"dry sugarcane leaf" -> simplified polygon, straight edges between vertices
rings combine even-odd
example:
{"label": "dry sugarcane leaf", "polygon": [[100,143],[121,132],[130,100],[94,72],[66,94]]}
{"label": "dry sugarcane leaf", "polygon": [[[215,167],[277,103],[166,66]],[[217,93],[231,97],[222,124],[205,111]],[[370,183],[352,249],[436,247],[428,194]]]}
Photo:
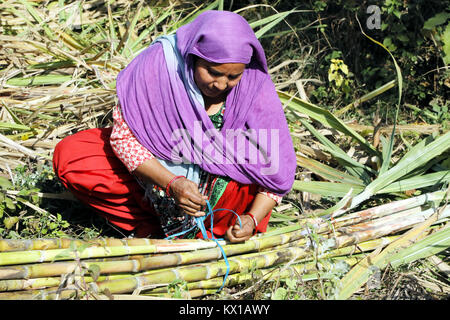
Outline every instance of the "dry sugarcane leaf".
{"label": "dry sugarcane leaf", "polygon": [[361,287],[368,279],[374,267],[381,269],[385,268],[393,256],[403,248],[406,248],[416,241],[419,236],[424,233],[425,230],[438,219],[439,215],[439,210],[425,221],[407,232],[380,252],[374,252],[351,269],[340,281],[341,289],[337,298],[341,300],[347,299]]}

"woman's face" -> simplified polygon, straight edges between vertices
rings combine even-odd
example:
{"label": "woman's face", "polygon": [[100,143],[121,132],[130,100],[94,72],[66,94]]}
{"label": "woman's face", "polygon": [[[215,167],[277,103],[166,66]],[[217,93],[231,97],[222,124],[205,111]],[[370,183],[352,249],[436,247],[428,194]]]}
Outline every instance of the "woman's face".
{"label": "woman's face", "polygon": [[211,98],[216,98],[220,97],[235,86],[237,85],[241,78],[245,69],[245,64],[241,63],[230,63],[220,64],[209,62],[201,58],[197,58],[195,63],[194,74],[194,79],[198,87],[204,96]]}

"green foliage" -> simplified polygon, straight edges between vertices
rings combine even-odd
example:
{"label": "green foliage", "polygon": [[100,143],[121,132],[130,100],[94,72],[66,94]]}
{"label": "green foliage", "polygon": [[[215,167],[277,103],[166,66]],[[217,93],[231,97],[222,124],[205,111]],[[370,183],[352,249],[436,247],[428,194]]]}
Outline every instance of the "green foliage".
{"label": "green foliage", "polygon": [[[396,57],[404,75],[405,87],[405,101],[426,109],[432,99],[442,99],[445,95],[446,88],[443,82],[448,78],[448,73],[441,70],[446,60],[443,48],[442,35],[450,14],[446,12],[450,7],[442,2],[430,1],[407,2],[394,0],[386,0],[381,7],[382,17],[381,30],[373,33],[379,39],[383,39],[383,43]],[[444,123],[441,118],[431,123]]]}
{"label": "green foliage", "polygon": [[283,285],[275,289],[271,294],[271,300],[302,300],[303,296],[301,292],[305,290],[302,287],[302,282],[299,278],[294,277],[290,278],[287,278],[280,281]]}
{"label": "green foliage", "polygon": [[450,24],[447,24],[447,26],[445,29],[444,33],[443,33],[441,38],[443,43],[444,44],[443,49],[445,55],[444,60],[445,64],[448,65],[450,64]]}
{"label": "green foliage", "polygon": [[186,299],[188,296],[189,292],[186,281],[179,279],[177,279],[173,281],[168,285],[168,293],[172,298],[179,299]]}
{"label": "green foliage", "polygon": [[[363,31],[386,47],[394,56],[403,74],[404,102],[416,106],[425,111],[435,112],[430,104],[433,99],[448,100],[448,89],[450,85],[450,73],[448,67],[450,48],[449,3],[435,0],[429,1],[422,0],[418,1],[387,0],[379,2],[371,1],[366,2],[352,1],[318,1],[311,3],[296,1],[281,5],[277,9],[281,11],[294,7],[311,12],[286,19],[298,33],[300,44],[293,52],[293,44],[286,44],[284,48],[277,41],[276,46],[281,48],[276,58],[281,59],[304,59],[303,79],[317,79],[322,82],[308,82],[307,89],[311,102],[331,110],[338,110],[367,93],[394,79],[396,74],[393,62],[382,48],[373,43],[363,35],[356,19],[360,21]],[[398,96],[395,90],[390,90],[381,96],[382,103],[364,103],[358,106],[357,115],[353,111],[345,114],[347,118],[356,117],[362,122],[366,121],[371,124],[376,110],[385,117],[383,123],[392,124],[392,105],[395,104]],[[350,80],[345,86],[339,87],[333,77],[329,82],[329,71],[333,64],[331,59],[339,59],[348,67],[349,75],[343,78]],[[368,29],[366,22],[370,15],[366,11],[370,4],[377,5],[380,10],[381,29]],[[415,122],[417,117],[401,107],[398,121]],[[424,119],[431,123],[446,124],[445,120],[441,117],[434,119]],[[298,89],[293,85],[293,91]]]}
{"label": "green foliage", "polygon": [[436,118],[436,122],[446,124],[450,121],[449,107],[450,101],[448,100],[443,101],[441,97],[436,97],[431,100],[429,104]]}
{"label": "green foliage", "polygon": [[[291,277],[274,280],[274,287],[270,295],[270,299],[275,300],[293,300],[316,299],[325,299],[323,300],[335,299],[339,292],[340,288],[340,279],[350,270],[349,265],[345,260],[338,258],[327,258],[326,254],[333,245],[333,240],[327,238],[322,235],[315,233],[311,227],[308,235],[310,246],[313,250],[313,261],[308,261],[309,265],[314,265],[314,270],[309,271],[304,274],[295,274]],[[317,286],[314,288],[309,288],[307,283],[312,280],[317,280],[310,286]]]}
{"label": "green foliage", "polygon": [[351,80],[347,77],[349,77],[349,72],[348,67],[343,60],[339,59],[331,59],[331,64],[328,73],[328,81],[331,83],[335,93],[341,92],[344,93],[345,97],[349,97],[351,90]]}
{"label": "green foliage", "polygon": [[76,204],[73,206],[67,206],[68,200],[46,199],[42,198],[42,193],[59,193],[65,189],[63,187],[54,175],[52,167],[48,165],[39,165],[35,167],[23,166],[16,167],[11,173],[13,182],[5,178],[0,178],[0,238],[12,239],[23,238],[54,238],[72,236],[78,236],[93,237],[98,236],[99,233],[89,226],[81,227],[72,224],[63,217],[63,214],[77,208]]}

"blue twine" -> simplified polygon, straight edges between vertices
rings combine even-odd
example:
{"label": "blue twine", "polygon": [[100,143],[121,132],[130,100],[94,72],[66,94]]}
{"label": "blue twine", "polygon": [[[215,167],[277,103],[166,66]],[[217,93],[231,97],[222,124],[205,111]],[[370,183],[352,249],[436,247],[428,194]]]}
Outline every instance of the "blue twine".
{"label": "blue twine", "polygon": [[[213,221],[214,213],[220,211],[229,211],[236,215],[238,219],[239,223],[242,229],[242,223],[239,215],[231,209],[221,208],[213,210],[208,200],[206,200],[208,210],[207,214],[201,217],[195,217],[196,225],[189,229],[166,237],[166,239],[171,239],[175,237],[178,237],[192,231],[196,228],[199,228],[201,232],[203,239],[214,240],[221,251],[223,257],[227,268],[224,278],[222,286],[217,290],[217,292],[221,291],[225,284],[230,270],[230,265],[224,250],[218,241],[224,239],[220,238],[215,238],[213,234]],[[206,228],[204,224],[204,221],[209,215],[211,220],[210,224],[210,228],[211,238],[207,236]]]}

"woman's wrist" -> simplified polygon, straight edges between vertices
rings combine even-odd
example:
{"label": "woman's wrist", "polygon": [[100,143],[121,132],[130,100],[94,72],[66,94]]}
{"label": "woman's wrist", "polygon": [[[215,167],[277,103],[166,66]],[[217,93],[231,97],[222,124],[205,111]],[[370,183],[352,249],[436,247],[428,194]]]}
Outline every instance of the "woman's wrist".
{"label": "woman's wrist", "polygon": [[170,181],[176,177],[176,176],[159,163],[159,161],[155,158],[146,161],[136,168],[133,173],[142,180],[146,182],[150,183],[162,189],[163,190],[167,190],[167,186],[172,182]]}
{"label": "woman's wrist", "polygon": [[179,176],[175,176],[168,182],[166,186],[165,191],[167,197],[172,197],[171,190],[171,186],[173,182],[181,178],[185,178],[184,176],[180,175]]}
{"label": "woman's wrist", "polygon": [[253,235],[255,235],[258,231],[258,223],[259,225],[258,221],[254,215],[250,212],[246,212],[245,215],[247,215],[251,217],[253,221],[254,225],[254,231]]}
{"label": "woman's wrist", "polygon": [[245,214],[249,215],[253,221],[255,226],[254,231],[254,235],[259,231],[259,225],[272,210],[277,203],[272,199],[263,194],[258,193],[253,201],[253,203]]}

